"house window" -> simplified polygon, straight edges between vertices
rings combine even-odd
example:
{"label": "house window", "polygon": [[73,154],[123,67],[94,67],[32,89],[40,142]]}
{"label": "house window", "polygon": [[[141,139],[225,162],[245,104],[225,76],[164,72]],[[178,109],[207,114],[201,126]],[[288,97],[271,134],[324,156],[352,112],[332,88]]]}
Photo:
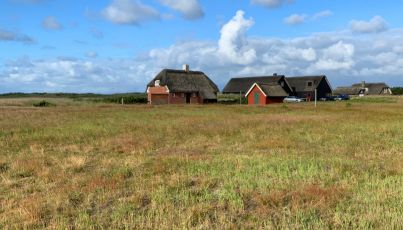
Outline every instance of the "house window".
{"label": "house window", "polygon": [[284,81],[280,81],[282,82],[280,83],[281,87],[284,87]]}
{"label": "house window", "polygon": [[174,99],[176,97],[176,93],[174,93],[172,95]]}
{"label": "house window", "polygon": [[312,87],[313,86],[313,82],[312,81],[308,81],[307,84],[308,87]]}
{"label": "house window", "polygon": [[197,94],[196,93],[192,93],[192,97],[197,97]]}
{"label": "house window", "polygon": [[181,93],[181,96],[182,98],[186,96],[185,95],[184,93]]}

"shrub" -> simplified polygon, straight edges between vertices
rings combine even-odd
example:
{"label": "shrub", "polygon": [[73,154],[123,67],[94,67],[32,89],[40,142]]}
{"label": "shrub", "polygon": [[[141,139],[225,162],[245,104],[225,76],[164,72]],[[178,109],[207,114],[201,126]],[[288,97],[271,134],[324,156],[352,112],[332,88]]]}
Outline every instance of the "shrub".
{"label": "shrub", "polygon": [[142,95],[124,96],[117,96],[107,97],[103,99],[103,102],[110,103],[116,103],[118,104],[122,103],[122,98],[124,104],[146,104],[148,100],[146,95],[140,94]]}
{"label": "shrub", "polygon": [[56,105],[54,104],[44,100],[41,101],[33,104],[34,107],[51,107]]}
{"label": "shrub", "polygon": [[391,88],[393,94],[396,95],[403,95],[403,87],[393,87],[395,88]]}

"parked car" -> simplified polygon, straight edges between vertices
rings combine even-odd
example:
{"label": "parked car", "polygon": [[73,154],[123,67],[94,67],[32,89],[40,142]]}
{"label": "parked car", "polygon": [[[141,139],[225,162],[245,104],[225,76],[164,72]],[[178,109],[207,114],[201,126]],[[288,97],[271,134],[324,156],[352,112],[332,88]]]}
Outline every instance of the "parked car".
{"label": "parked car", "polygon": [[335,97],[335,100],[339,101],[346,100],[350,100],[350,96],[345,94],[340,94],[342,95],[339,95]]}
{"label": "parked car", "polygon": [[293,102],[298,102],[296,103],[301,102],[304,100],[295,96],[289,96],[285,98],[284,98],[283,102],[286,103]]}
{"label": "parked car", "polygon": [[335,96],[325,96],[327,97],[323,97],[318,100],[322,101],[334,101],[335,100]]}

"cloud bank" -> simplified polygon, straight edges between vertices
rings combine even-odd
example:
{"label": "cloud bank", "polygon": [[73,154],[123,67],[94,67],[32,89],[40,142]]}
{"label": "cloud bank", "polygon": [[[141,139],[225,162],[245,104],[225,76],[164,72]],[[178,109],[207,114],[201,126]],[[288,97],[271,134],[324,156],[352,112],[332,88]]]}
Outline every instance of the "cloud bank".
{"label": "cloud bank", "polygon": [[284,74],[288,76],[311,74],[326,74],[329,78],[334,87],[340,85],[346,85],[363,80],[370,81],[385,81],[392,85],[402,84],[403,62],[403,29],[391,29],[382,33],[366,33],[358,35],[351,31],[347,30],[313,34],[309,36],[286,39],[248,36],[247,31],[254,25],[254,20],[245,16],[244,11],[239,11],[221,28],[219,41],[188,41],[174,44],[169,47],[150,50],[136,57],[122,59],[98,57],[96,51],[87,52],[86,57],[80,59],[70,58],[59,58],[46,60],[25,58],[5,61],[0,67],[0,85],[4,86],[2,90],[17,91],[80,92],[101,92],[106,93],[121,92],[144,91],[147,83],[163,68],[181,68],[182,64],[189,63],[192,70],[202,70],[212,78],[222,88],[230,77],[261,75],[270,75],[274,73]]}

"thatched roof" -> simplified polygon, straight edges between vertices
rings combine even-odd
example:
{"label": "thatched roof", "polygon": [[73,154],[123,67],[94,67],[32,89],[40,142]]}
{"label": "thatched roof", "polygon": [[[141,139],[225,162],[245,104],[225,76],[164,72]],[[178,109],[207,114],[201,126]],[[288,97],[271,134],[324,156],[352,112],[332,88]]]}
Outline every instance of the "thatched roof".
{"label": "thatched roof", "polygon": [[190,71],[180,70],[164,69],[146,86],[150,87],[154,87],[156,80],[160,80],[160,86],[167,86],[170,92],[177,93],[193,93],[197,92],[205,99],[217,99],[216,95],[219,91],[217,85],[206,75],[202,72],[198,71]]}
{"label": "thatched roof", "polygon": [[[378,95],[383,93],[384,89],[388,89],[390,88],[387,84],[382,82],[383,83],[365,83],[365,88],[369,89],[368,90],[366,93],[370,95]],[[352,87],[358,87],[362,88],[362,83],[356,83],[358,84],[353,84]]]}
{"label": "thatched roof", "polygon": [[285,76],[281,75],[276,75],[278,76],[266,76],[254,77],[250,77],[232,78],[223,89],[223,93],[235,93],[239,94],[240,92],[244,94],[251,88],[254,83],[267,84],[278,83]]}
{"label": "thatched roof", "polygon": [[[296,92],[309,92],[314,91],[319,85],[320,83],[324,78],[327,82],[326,76],[324,75],[321,75],[317,76],[304,76],[292,77],[288,77],[286,78],[292,88],[294,88]],[[312,82],[312,86],[308,86],[308,82]]]}
{"label": "thatched roof", "polygon": [[273,84],[265,84],[257,83],[257,84],[266,95],[266,96],[271,97],[285,97],[289,96],[288,94],[281,85],[275,83]]}
{"label": "thatched roof", "polygon": [[359,95],[363,89],[360,87],[339,87],[335,89],[333,93],[336,95],[344,95],[342,94],[349,95]]}

